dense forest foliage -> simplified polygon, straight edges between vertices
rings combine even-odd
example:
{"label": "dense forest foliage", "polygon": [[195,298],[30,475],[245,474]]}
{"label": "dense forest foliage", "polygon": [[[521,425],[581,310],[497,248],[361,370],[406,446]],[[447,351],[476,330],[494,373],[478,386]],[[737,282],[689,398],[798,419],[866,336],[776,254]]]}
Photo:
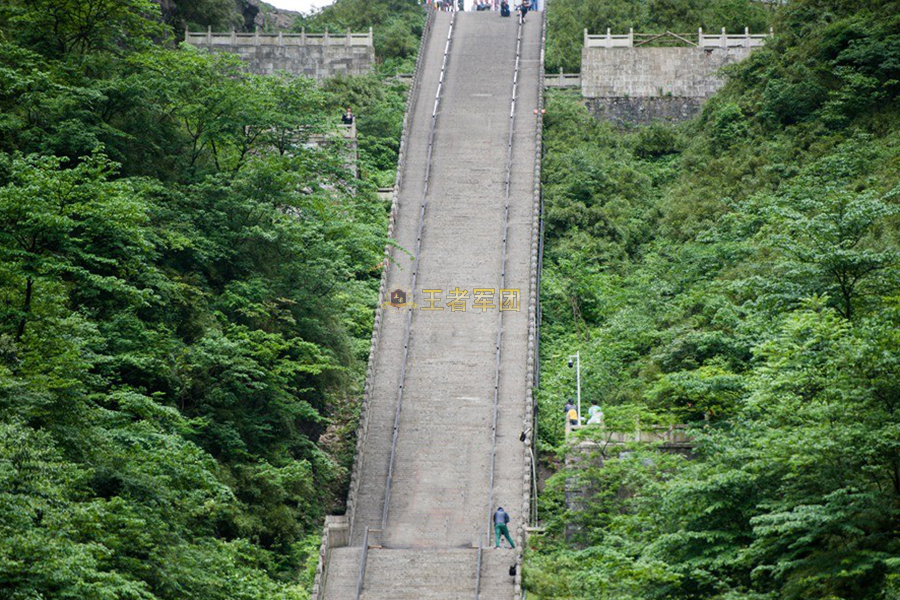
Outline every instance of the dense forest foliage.
{"label": "dense forest foliage", "polygon": [[[599,402],[611,427],[630,431],[637,416],[646,424],[692,423],[697,453],[693,461],[641,447],[596,467],[562,471],[547,482],[540,506],[546,534],[533,538],[526,570],[527,587],[538,598],[790,600],[900,599],[900,188],[900,2],[884,0],[790,0],[772,15],[777,38],[728,71],[728,83],[692,123],[617,130],[589,118],[577,97],[553,93],[547,102],[544,173],[546,249],[542,294],[543,307],[540,443],[545,455],[564,454],[562,403],[574,394],[574,372],[566,366],[566,356],[581,351],[583,403]],[[635,9],[669,28],[652,3],[596,3],[595,14],[621,7],[612,24],[628,27]],[[671,22],[697,26],[693,2],[671,2]],[[566,510],[563,494],[567,484],[589,491],[583,510]],[[556,0],[550,6],[551,41],[574,4]]]}
{"label": "dense forest foliage", "polygon": [[[11,0],[0,7],[0,595],[6,599],[245,599],[306,598],[315,564],[321,518],[328,511],[341,511],[353,445],[357,390],[366,357],[389,208],[374,191],[393,179],[407,85],[381,73],[318,84],[305,78],[259,77],[242,72],[238,59],[178,46],[158,4],[147,0]],[[331,135],[348,104],[359,115],[361,179],[355,177],[339,134],[330,145],[310,143],[311,136]],[[178,0],[179,22],[228,21],[228,14],[203,14],[212,1]]]}

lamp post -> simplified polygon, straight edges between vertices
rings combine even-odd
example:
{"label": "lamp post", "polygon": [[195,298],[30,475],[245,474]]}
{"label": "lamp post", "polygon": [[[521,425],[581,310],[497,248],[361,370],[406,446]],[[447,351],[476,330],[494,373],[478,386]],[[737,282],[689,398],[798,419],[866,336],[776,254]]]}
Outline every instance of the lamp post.
{"label": "lamp post", "polygon": [[[580,378],[580,351],[577,351],[574,357],[574,364],[576,368],[577,396],[577,408],[576,406],[579,427],[582,423],[581,418],[581,401]],[[573,357],[570,355],[568,363],[569,368],[573,368]]]}

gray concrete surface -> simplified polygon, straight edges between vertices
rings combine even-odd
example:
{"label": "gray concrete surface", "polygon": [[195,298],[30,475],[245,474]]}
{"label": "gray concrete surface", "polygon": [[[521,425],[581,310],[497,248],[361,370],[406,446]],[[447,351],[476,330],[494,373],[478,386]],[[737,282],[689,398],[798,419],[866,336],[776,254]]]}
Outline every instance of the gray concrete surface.
{"label": "gray concrete surface", "polygon": [[[495,504],[504,505],[512,515],[511,533],[528,517],[517,513],[522,505],[524,456],[519,436],[526,416],[526,375],[536,119],[533,113],[540,95],[540,21],[535,14],[524,27],[512,161],[507,263],[502,265],[501,255],[510,99],[516,47],[516,21],[490,13],[461,13],[457,17],[434,139],[431,181],[422,236],[415,300],[422,306],[422,289],[441,289],[439,306],[444,306],[448,291],[458,287],[470,292],[465,312],[414,310],[386,530],[371,534],[376,547],[369,551],[363,598],[377,600],[474,598],[476,548],[487,532],[490,513],[489,470],[498,308],[480,311],[472,306],[473,288],[498,288],[504,268],[507,288],[519,290],[519,311],[504,312],[494,494]],[[346,555],[361,544],[365,527],[380,530],[396,403],[404,350],[406,314],[393,308],[384,311],[368,413],[368,433],[359,457],[359,484],[350,549],[337,549],[328,567],[326,599],[347,600],[345,580],[355,580],[358,569]],[[398,243],[412,253],[416,243],[431,115],[451,15],[439,14],[426,48],[424,68],[412,120],[394,233]],[[514,598],[514,581],[507,571],[516,560],[514,551],[487,549],[483,553],[481,598]],[[410,289],[413,262],[408,254],[396,249],[388,275],[388,289]]]}

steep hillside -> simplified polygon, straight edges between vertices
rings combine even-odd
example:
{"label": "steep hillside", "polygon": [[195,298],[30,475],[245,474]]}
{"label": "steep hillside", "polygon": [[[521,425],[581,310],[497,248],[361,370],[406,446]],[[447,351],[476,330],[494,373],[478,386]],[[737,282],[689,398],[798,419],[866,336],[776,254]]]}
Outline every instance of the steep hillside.
{"label": "steep hillside", "polygon": [[[365,367],[385,240],[387,208],[375,189],[392,180],[407,85],[381,72],[317,85],[312,80],[256,76],[242,72],[238,58],[176,46],[178,19],[219,25],[230,22],[235,6],[213,0],[174,3],[180,12],[167,19],[151,0],[12,0],[0,8],[0,597],[96,600],[299,600],[307,597],[315,567],[322,515],[342,510],[354,440],[359,382]],[[349,102],[359,116],[360,179],[355,178],[340,147],[308,144],[310,136],[332,133]]]}
{"label": "steep hillside", "polygon": [[[559,93],[548,101],[544,163],[547,237],[543,290],[541,428],[544,453],[563,449],[561,405],[575,390],[566,356],[581,351],[583,397],[604,407],[607,424],[630,430],[637,415],[644,424],[693,423],[699,454],[693,462],[643,451],[579,475],[597,491],[584,510],[566,512],[561,491],[574,475],[564,471],[549,481],[541,505],[549,532],[535,541],[526,575],[531,591],[541,598],[885,599],[900,594],[900,415],[897,382],[900,371],[900,121],[900,4],[890,1],[791,0],[773,14],[776,41],[729,71],[729,83],[694,122],[676,127],[658,125],[624,132],[591,121],[576,99]],[[580,533],[565,541],[565,523],[581,525]]]}

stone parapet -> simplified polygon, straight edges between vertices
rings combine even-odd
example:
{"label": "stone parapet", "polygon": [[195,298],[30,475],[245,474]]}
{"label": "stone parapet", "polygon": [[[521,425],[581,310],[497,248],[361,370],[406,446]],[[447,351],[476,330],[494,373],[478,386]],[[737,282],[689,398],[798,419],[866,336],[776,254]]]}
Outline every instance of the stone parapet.
{"label": "stone parapet", "polygon": [[349,524],[346,516],[326,516],[319,553],[319,558],[311,595],[311,600],[322,600],[326,585],[328,560],[332,549],[348,546],[349,542]]}
{"label": "stone parapet", "polygon": [[517,567],[514,584],[514,600],[522,600],[522,564],[532,500],[536,503],[536,498],[532,498],[532,491],[534,484],[533,475],[535,471],[533,450],[535,425],[534,420],[535,412],[534,387],[537,362],[536,353],[538,341],[540,288],[540,259],[542,195],[541,184],[543,119],[545,79],[544,58],[546,34],[546,12],[541,12],[541,28],[540,57],[537,92],[538,96],[535,114],[532,203],[529,292],[528,305],[528,337],[526,371],[526,393],[524,399],[524,420],[523,424],[524,440],[522,505],[520,523],[516,533],[516,541],[519,551],[516,556]]}

